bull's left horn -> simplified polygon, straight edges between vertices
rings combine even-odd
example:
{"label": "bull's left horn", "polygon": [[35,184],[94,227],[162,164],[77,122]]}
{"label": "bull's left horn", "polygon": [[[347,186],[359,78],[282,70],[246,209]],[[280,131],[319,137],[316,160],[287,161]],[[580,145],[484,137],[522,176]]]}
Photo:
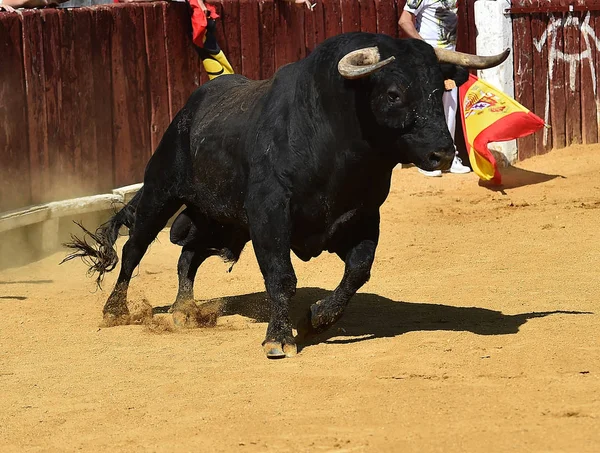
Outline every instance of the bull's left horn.
{"label": "bull's left horn", "polygon": [[491,56],[481,56],[458,52],[440,48],[434,48],[436,54],[440,63],[450,63],[474,69],[485,69],[497,66],[506,60],[506,59],[510,53],[510,49],[507,49],[503,52],[499,54]]}
{"label": "bull's left horn", "polygon": [[345,55],[338,63],[338,71],[345,79],[356,79],[365,77],[377,71],[386,65],[394,61],[395,57],[393,56],[381,61],[379,51],[377,47],[370,47],[353,51]]}

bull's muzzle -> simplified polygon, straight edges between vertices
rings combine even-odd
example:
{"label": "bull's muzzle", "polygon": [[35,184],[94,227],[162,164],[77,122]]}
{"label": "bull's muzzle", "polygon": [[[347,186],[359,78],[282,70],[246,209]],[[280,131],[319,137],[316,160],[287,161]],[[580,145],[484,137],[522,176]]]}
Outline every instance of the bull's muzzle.
{"label": "bull's muzzle", "polygon": [[427,157],[427,163],[430,168],[429,170],[440,170],[444,171],[449,169],[451,165],[455,155],[455,151],[454,147],[452,147],[431,152]]}

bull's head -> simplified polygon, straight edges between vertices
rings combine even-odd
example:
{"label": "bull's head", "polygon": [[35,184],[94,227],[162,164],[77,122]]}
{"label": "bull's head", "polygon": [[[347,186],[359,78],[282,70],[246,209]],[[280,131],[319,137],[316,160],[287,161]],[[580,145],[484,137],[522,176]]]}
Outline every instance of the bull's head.
{"label": "bull's head", "polygon": [[[362,112],[367,118],[370,137],[380,148],[388,148],[396,154],[397,160],[403,163],[414,163],[425,170],[448,169],[456,151],[446,124],[442,100],[445,79],[454,79],[458,87],[468,79],[466,68],[483,69],[499,65],[508,57],[509,50],[495,56],[480,56],[434,48],[419,40],[389,40],[395,43],[391,46],[380,43],[379,47],[369,47],[349,52],[339,61],[338,70],[343,77],[350,80],[365,79],[360,91],[367,94],[363,107],[369,112]],[[387,58],[382,58],[380,52],[386,54]]]}

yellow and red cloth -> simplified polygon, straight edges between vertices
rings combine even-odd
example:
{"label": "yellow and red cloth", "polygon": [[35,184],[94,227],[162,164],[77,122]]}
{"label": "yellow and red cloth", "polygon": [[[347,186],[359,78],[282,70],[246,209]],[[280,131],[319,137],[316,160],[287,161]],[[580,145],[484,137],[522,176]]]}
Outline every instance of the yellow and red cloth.
{"label": "yellow and red cloth", "polygon": [[[200,6],[197,0],[188,0],[191,7],[191,18],[193,34],[192,39],[194,44],[199,47],[203,47],[208,23],[207,15]],[[218,19],[220,17],[213,5],[207,4],[205,2],[205,7],[210,13],[210,18],[214,20]]]}
{"label": "yellow and red cloth", "polygon": [[488,148],[489,142],[497,142],[506,141],[522,137],[535,132],[544,126],[545,122],[515,100],[475,76],[471,74],[468,81],[459,87],[459,96],[464,135],[469,156],[469,160],[473,170],[481,179],[497,184],[501,184],[501,176],[498,170],[496,160]]}

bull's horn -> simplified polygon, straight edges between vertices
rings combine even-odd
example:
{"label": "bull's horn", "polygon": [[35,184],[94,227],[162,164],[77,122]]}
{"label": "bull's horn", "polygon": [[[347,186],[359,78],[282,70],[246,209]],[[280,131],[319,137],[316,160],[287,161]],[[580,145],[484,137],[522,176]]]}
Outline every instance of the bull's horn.
{"label": "bull's horn", "polygon": [[395,60],[393,56],[381,61],[379,51],[377,47],[371,47],[353,51],[345,55],[338,63],[338,71],[345,79],[356,79],[368,76]]}
{"label": "bull's horn", "polygon": [[506,60],[506,59],[510,53],[510,49],[507,49],[503,52],[499,54],[491,56],[481,56],[458,52],[440,48],[434,48],[436,54],[440,63],[450,63],[474,69],[485,69],[497,66]]}

